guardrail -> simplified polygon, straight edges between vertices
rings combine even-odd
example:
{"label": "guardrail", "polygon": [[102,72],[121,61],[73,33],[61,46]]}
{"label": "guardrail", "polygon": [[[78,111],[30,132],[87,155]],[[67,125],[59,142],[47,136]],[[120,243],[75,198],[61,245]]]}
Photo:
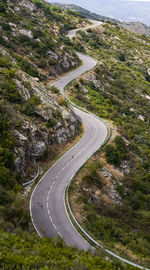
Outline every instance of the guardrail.
{"label": "guardrail", "polygon": [[[66,188],[66,198],[65,203],[66,201],[67,205],[66,209],[68,209],[71,216],[77,226],[82,232],[92,243],[98,247],[103,249],[106,253],[116,258],[121,261],[138,268],[141,269],[150,270],[149,268],[146,268],[142,266],[125,259],[110,251],[100,244],[87,233],[82,227],[76,219],[71,209],[69,201],[69,190],[73,179],[77,172],[75,172]],[[107,143],[111,136],[112,132],[111,128],[108,123],[101,118],[92,113],[85,109],[75,104],[71,101],[69,99],[65,94],[66,93],[63,93],[64,97],[69,103],[72,107],[75,107],[95,117],[104,123],[107,128],[108,132],[108,135],[102,145],[83,162],[78,170],[79,171],[82,166],[87,162],[87,160],[95,154],[97,150],[101,148]]]}
{"label": "guardrail", "polygon": [[40,167],[38,163],[38,169],[37,173],[35,177],[29,181],[25,183],[23,183],[23,186],[25,186],[32,183],[36,180],[39,175],[40,171]]}
{"label": "guardrail", "polygon": [[[72,218],[77,226],[83,233],[93,244],[102,249],[108,254],[120,260],[121,261],[133,266],[134,266],[140,269],[150,270],[149,268],[146,268],[141,266],[137,264],[127,260],[121,257],[107,249],[103,246],[100,244],[87,233],[82,227],[76,219],[71,209],[69,201],[69,192],[70,186],[74,177],[75,176],[77,172],[75,172],[75,173],[70,180],[69,184],[67,185],[66,192],[66,198],[65,202],[67,203],[67,208],[66,206],[67,212],[69,209],[69,212]],[[97,150],[101,148],[104,144],[106,144],[109,139],[111,135],[111,129],[109,129],[109,135],[101,146]],[[90,155],[81,165],[78,171],[79,171],[82,166],[86,163],[88,159],[94,155],[96,151]],[[104,120],[100,119],[101,120],[105,123],[107,124],[107,128],[108,126],[109,125],[104,121]],[[91,114],[90,112],[89,114]],[[96,115],[95,117],[97,117]]]}

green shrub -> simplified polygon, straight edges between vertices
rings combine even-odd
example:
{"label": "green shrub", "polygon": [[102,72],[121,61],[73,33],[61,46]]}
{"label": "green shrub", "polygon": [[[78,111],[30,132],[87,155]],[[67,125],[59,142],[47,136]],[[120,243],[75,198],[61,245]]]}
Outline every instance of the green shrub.
{"label": "green shrub", "polygon": [[36,68],[31,65],[27,60],[22,57],[17,55],[16,58],[19,64],[23,71],[24,71],[29,74],[29,75],[33,77],[37,77],[40,78],[40,76]]}
{"label": "green shrub", "polygon": [[115,144],[117,148],[120,152],[125,153],[126,151],[126,145],[124,139],[120,136],[116,136],[114,140]]}
{"label": "green shrub", "polygon": [[53,127],[57,124],[57,120],[56,122],[55,118],[53,118],[49,120],[46,124],[47,127],[49,128]]}
{"label": "green shrub", "polygon": [[5,23],[1,23],[0,25],[1,25],[3,30],[6,31],[11,31],[11,28],[9,24]]}
{"label": "green shrub", "polygon": [[39,29],[34,29],[33,31],[33,35],[34,39],[41,38],[39,37],[44,37],[44,33]]}
{"label": "green shrub", "polygon": [[40,59],[39,64],[38,62],[38,67],[44,69],[47,65],[46,61],[44,60],[46,59]]}
{"label": "green shrub", "polygon": [[10,80],[4,80],[1,82],[0,83],[0,93],[3,97],[12,102],[21,102],[22,98],[19,92],[16,87],[16,85],[12,79],[8,79]]}
{"label": "green shrub", "polygon": [[29,45],[30,39],[27,35],[20,35],[18,38],[19,43],[28,43]]}
{"label": "green shrub", "polygon": [[62,9],[56,6],[51,6],[50,9],[52,12],[61,13],[62,11]]}
{"label": "green shrub", "polygon": [[63,117],[62,116],[61,110],[60,112],[58,109],[54,111],[53,112],[54,117],[58,118],[62,120]]}
{"label": "green shrub", "polygon": [[121,161],[121,157],[120,154],[116,148],[117,147],[115,147],[112,145],[106,145],[105,149],[106,157],[107,162],[117,166],[119,166]]}
{"label": "green shrub", "polygon": [[8,57],[1,57],[0,60],[0,67],[5,68],[5,67],[8,68],[12,65],[11,64]]}
{"label": "green shrub", "polygon": [[8,45],[7,44],[7,43],[1,34],[0,35],[0,44],[4,46]]}
{"label": "green shrub", "polygon": [[53,91],[51,92],[58,94],[56,93],[60,93],[58,88],[57,88],[53,86],[51,86],[50,91]]}
{"label": "green shrub", "polygon": [[59,105],[62,106],[68,107],[68,101],[63,98],[62,97],[59,101]]}
{"label": "green shrub", "polygon": [[102,179],[100,177],[98,173],[95,169],[94,167],[89,174],[87,174],[83,177],[83,181],[87,183],[91,186],[91,185],[96,186],[101,189],[104,185],[104,183]]}
{"label": "green shrub", "polygon": [[21,112],[27,114],[25,115],[33,116],[35,113],[35,111],[37,107],[41,102],[40,98],[36,96],[33,95],[31,98],[29,98],[21,108]]}

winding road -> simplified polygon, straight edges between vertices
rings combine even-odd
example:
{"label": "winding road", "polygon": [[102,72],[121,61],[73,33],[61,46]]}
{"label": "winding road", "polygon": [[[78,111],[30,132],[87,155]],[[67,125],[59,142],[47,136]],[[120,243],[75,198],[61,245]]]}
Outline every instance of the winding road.
{"label": "winding road", "polygon": [[[38,234],[42,237],[46,236],[51,237],[57,237],[59,234],[68,244],[85,250],[92,249],[91,245],[78,233],[72,224],[66,210],[65,201],[65,193],[66,187],[72,178],[89,157],[99,149],[104,142],[107,136],[107,127],[104,122],[93,115],[80,110],[76,107],[72,107],[75,113],[80,119],[84,125],[85,129],[85,133],[81,140],[60,158],[46,173],[41,179],[34,189],[30,201],[30,212],[33,224]],[[79,58],[82,60],[82,66],[60,79],[56,81],[53,85],[59,89],[62,94],[66,85],[74,79],[96,66],[97,62],[89,56],[83,55],[78,53]],[[127,263],[137,266],[142,269],[144,268],[126,260],[107,250],[105,250],[110,254]],[[82,28],[80,29],[69,31],[68,37],[71,38],[75,35],[78,30],[83,30]],[[99,26],[102,22],[92,21],[93,25],[83,29]]]}

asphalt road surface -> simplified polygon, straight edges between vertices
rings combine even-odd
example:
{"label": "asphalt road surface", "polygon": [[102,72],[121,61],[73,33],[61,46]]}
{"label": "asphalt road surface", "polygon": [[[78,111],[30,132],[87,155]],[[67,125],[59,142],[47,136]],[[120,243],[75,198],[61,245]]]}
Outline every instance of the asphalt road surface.
{"label": "asphalt road surface", "polygon": [[[106,138],[107,134],[107,129],[104,123],[93,115],[87,113],[80,110],[75,107],[73,107],[74,112],[81,120],[85,127],[85,133],[81,140],[57,161],[47,172],[41,179],[33,191],[30,202],[30,212],[33,224],[38,234],[42,237],[47,236],[52,238],[60,235],[66,242],[68,244],[85,250],[92,249],[92,246],[76,231],[69,218],[66,210],[64,198],[66,187],[72,178],[86,160],[102,145]],[[82,74],[96,66],[97,62],[89,56],[83,55],[78,53],[79,58],[81,59],[83,64],[77,69],[69,73],[69,74],[55,82],[53,85],[57,87],[63,95],[64,88],[67,84]],[[141,269],[146,269],[139,265],[125,259],[110,251],[105,249],[106,252],[122,261],[135,266]],[[68,37],[72,38],[79,29],[68,32]],[[95,27],[99,26],[102,22],[92,21],[93,25],[87,28]],[[146,270],[150,270],[147,267]]]}
{"label": "asphalt road surface", "polygon": [[[36,230],[40,236],[45,236],[54,237],[61,235],[68,244],[86,250],[92,248],[75,229],[70,220],[66,211],[64,199],[64,195],[66,187],[72,177],[91,154],[95,152],[104,142],[107,135],[107,129],[104,123],[95,117],[80,110],[74,107],[73,109],[75,113],[82,121],[85,127],[85,133],[81,140],[50,168],[37,185],[32,194],[30,202],[30,211],[33,223]],[[89,56],[78,54],[83,64],[77,69],[73,71],[53,84],[55,86],[63,93],[64,87],[70,82],[82,74],[96,66],[97,62]],[[73,37],[77,30],[74,30],[69,33],[69,37]],[[93,27],[100,25],[102,22],[94,22]]]}

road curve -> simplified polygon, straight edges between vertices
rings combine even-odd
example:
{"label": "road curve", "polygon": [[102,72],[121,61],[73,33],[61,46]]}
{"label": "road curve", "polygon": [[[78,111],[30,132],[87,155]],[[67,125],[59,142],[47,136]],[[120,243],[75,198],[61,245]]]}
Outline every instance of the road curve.
{"label": "road curve", "polygon": [[[76,231],[69,218],[66,210],[64,198],[66,187],[74,175],[91,155],[96,152],[105,141],[107,134],[107,128],[104,122],[90,114],[82,111],[75,107],[72,107],[73,110],[85,126],[85,133],[81,140],[60,158],[46,173],[41,179],[34,189],[30,201],[30,211],[32,222],[37,232],[41,237],[46,236],[53,238],[59,235],[65,240],[67,244],[86,250],[92,249],[91,245]],[[74,79],[97,65],[97,61],[88,56],[78,53],[79,58],[82,60],[83,65],[57,81],[53,85],[59,89],[62,94],[66,85]],[[106,252],[124,262],[142,269],[150,270],[139,265],[131,262],[106,249],[105,250]],[[89,27],[73,30],[69,32],[68,37],[71,38],[75,35],[77,31],[99,26],[102,23],[97,21],[92,21],[93,25]]]}
{"label": "road curve", "polygon": [[97,27],[102,24],[102,22],[94,20],[89,19],[89,20],[92,24],[85,27],[79,28],[78,29],[74,29],[70,31],[69,32],[67,36],[71,39],[75,36],[77,31],[82,30],[80,31],[84,31],[88,29]]}
{"label": "road curve", "polygon": [[[104,123],[97,118],[78,109],[73,107],[75,113],[83,123],[85,127],[85,133],[81,140],[51,167],[36,186],[32,194],[30,202],[30,210],[32,221],[37,232],[41,236],[55,237],[61,235],[69,245],[77,247],[86,250],[91,248],[90,244],[76,231],[71,222],[66,211],[64,200],[64,195],[66,187],[72,177],[79,169],[88,158],[93,153],[103,144],[107,135],[107,129]],[[79,58],[81,59],[83,64],[78,68],[59,80],[56,81],[53,85],[59,89],[62,94],[65,87],[68,83],[82,74],[96,66],[97,61],[88,56],[78,53]],[[102,23],[97,21],[91,26],[94,27],[99,25]],[[72,38],[78,30],[74,30],[70,34]]]}

